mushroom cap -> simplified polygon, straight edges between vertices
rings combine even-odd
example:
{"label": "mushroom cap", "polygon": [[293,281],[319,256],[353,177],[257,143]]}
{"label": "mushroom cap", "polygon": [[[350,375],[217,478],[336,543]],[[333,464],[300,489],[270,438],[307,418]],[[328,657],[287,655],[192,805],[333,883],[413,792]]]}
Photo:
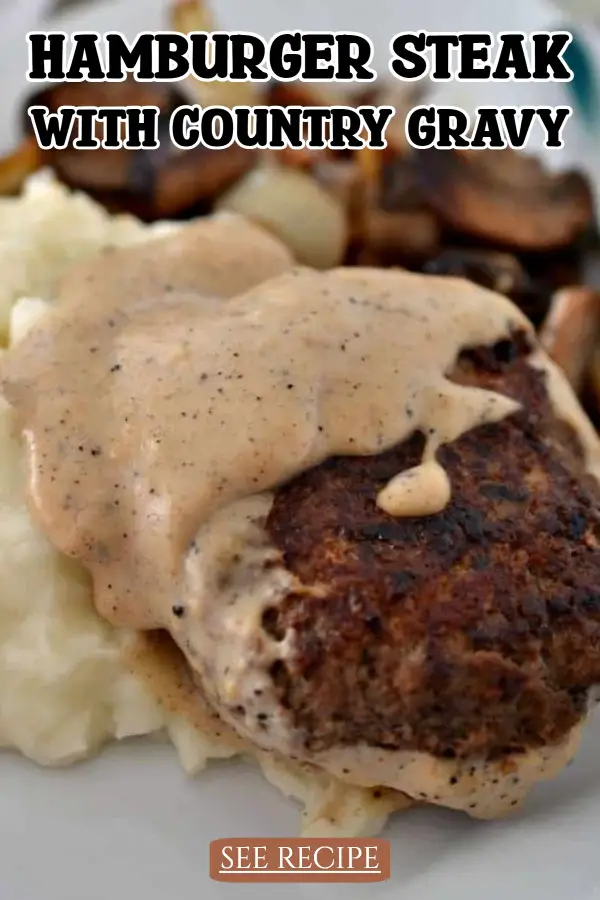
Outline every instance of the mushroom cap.
{"label": "mushroom cap", "polygon": [[510,150],[484,150],[478,151],[442,150],[433,148],[419,151],[414,158],[419,186],[426,200],[447,226],[474,237],[524,251],[545,250],[567,246],[593,224],[593,203],[590,187],[583,176],[574,172],[551,173],[535,158]]}
{"label": "mushroom cap", "polygon": [[153,150],[102,149],[84,150],[71,147],[44,152],[44,160],[69,187],[85,190],[114,210],[119,209],[130,211],[149,219],[178,216],[204,202],[210,202],[254,165],[257,154],[233,144],[227,149],[213,150],[202,146],[188,150],[180,150],[170,143],[168,136],[168,122],[174,110],[187,103],[186,95],[169,85],[139,83],[130,78],[120,83],[77,83],[52,86],[29,98],[24,113],[24,126],[27,134],[31,133],[31,125],[25,111],[32,105],[42,105],[55,112],[62,105],[83,106],[156,106],[160,109],[159,128],[161,147]]}

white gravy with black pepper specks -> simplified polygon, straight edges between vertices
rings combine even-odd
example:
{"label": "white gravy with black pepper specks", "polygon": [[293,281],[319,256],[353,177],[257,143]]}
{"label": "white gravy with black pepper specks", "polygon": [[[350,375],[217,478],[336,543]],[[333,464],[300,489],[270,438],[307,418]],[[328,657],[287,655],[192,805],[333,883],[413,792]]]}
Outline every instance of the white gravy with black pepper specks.
{"label": "white gravy with black pepper specks", "polygon": [[[427,437],[422,464],[409,473],[399,473],[375,500],[391,515],[425,515],[441,511],[451,498],[451,484],[436,458],[436,450],[473,427],[501,420],[519,409],[514,401],[497,393],[451,383],[447,378],[462,350],[507,339],[515,329],[532,333],[528,320],[507,299],[461,280],[366,269],[342,269],[324,273],[294,268],[283,246],[247,222],[227,217],[200,221],[163,240],[115,253],[75,268],[63,284],[57,308],[2,359],[2,387],[27,441],[32,509],[52,541],[63,552],[80,560],[93,574],[96,608],[112,624],[133,629],[166,628],[171,632],[225,720],[258,745],[292,755],[299,749],[287,715],[278,705],[267,671],[272,662],[293,653],[293,635],[279,643],[260,629],[262,611],[299,586],[266,540],[259,523],[269,514],[272,489],[334,455],[379,454],[419,430]],[[344,778],[345,769],[361,781],[344,750],[344,766],[325,755],[319,762]],[[386,783],[412,794],[405,777],[393,776],[395,763],[385,758]],[[600,458],[597,442],[587,432],[582,438],[592,470]],[[570,395],[562,403],[579,409]]]}

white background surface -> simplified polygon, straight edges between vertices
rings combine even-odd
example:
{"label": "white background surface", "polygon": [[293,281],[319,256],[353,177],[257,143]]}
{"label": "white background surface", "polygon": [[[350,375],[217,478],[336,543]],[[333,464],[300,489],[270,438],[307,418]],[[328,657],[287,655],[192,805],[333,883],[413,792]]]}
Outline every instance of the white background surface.
{"label": "white background surface", "polygon": [[[43,770],[10,754],[0,755],[0,900],[213,900],[237,897],[255,899],[283,896],[282,885],[224,885],[209,881],[207,873],[208,842],[220,837],[297,835],[299,810],[268,785],[257,772],[242,763],[217,764],[191,782],[182,774],[173,751],[165,746],[138,742],[108,749],[99,759],[64,771]],[[365,886],[288,885],[284,896],[290,900],[341,900],[347,898],[385,900],[595,900],[600,897],[600,723],[590,729],[576,763],[557,780],[536,790],[523,815],[498,823],[475,823],[458,814],[428,809],[398,815],[385,835],[392,840],[392,881]],[[216,3],[222,26],[270,33],[285,28],[364,30],[376,41],[378,65],[386,69],[390,35],[404,29],[544,28],[553,21],[553,12],[536,0],[509,0],[465,3],[448,0],[371,0],[367,3],[344,0],[304,0],[302,6],[277,0],[223,0]],[[9,145],[14,137],[14,93],[25,91],[26,50],[23,32],[34,23],[20,18],[33,7],[11,0],[10,19],[0,20],[0,141]],[[114,1],[79,13],[65,23],[68,29],[119,29],[128,32],[164,26],[159,0]]]}

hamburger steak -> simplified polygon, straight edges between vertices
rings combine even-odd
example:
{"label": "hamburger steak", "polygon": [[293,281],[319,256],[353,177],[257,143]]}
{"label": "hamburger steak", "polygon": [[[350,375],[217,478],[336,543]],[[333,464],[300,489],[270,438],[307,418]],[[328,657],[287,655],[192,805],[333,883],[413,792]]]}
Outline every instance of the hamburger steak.
{"label": "hamburger steak", "polygon": [[293,633],[293,655],[270,668],[279,698],[303,736],[305,750],[311,754],[362,742],[381,749],[421,751],[445,759],[482,758],[492,760],[559,742],[587,712],[589,688],[600,681],[600,523],[597,482],[583,474],[582,453],[573,432],[553,414],[545,387],[545,375],[529,366],[524,338],[462,354],[452,379],[489,388],[517,399],[524,409],[505,420],[470,431],[437,453],[452,483],[452,499],[444,512],[424,518],[392,518],[376,506],[374,496],[395,473],[419,463],[425,438],[418,434],[381,456],[335,458],[295,479],[277,492],[267,523],[268,534],[282,553],[285,565],[304,585],[321,587],[319,594],[293,593],[263,614],[263,628],[278,640]]}

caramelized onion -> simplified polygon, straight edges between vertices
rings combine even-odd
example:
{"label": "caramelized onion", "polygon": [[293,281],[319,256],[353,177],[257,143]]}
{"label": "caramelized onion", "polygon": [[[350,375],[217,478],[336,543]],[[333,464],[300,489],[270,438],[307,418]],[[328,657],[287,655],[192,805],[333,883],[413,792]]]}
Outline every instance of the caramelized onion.
{"label": "caramelized onion", "polygon": [[392,106],[395,110],[395,114],[387,126],[386,133],[387,148],[384,152],[387,157],[413,154],[413,149],[406,138],[405,125],[408,114],[412,108],[421,102],[425,92],[422,85],[417,85],[407,82],[402,83],[397,81],[386,85],[376,92],[375,96],[370,102],[376,106]]}
{"label": "caramelized onion", "polygon": [[418,210],[392,213],[382,210],[369,210],[366,215],[364,242],[364,247],[369,259],[375,264],[384,266],[422,262],[438,250],[440,238],[440,229],[436,218],[426,210]]}
{"label": "caramelized onion", "polygon": [[6,156],[0,158],[0,195],[7,196],[18,194],[27,178],[41,167],[43,159],[43,155],[34,139],[27,136],[16,150]]}
{"label": "caramelized onion", "polygon": [[237,212],[259,223],[283,240],[301,264],[323,269],[339,265],[343,258],[348,238],[348,228],[345,211],[339,200],[323,188],[310,176],[298,170],[275,166],[264,166],[251,172],[240,182],[232,187],[218,202],[217,208]]}
{"label": "caramelized onion", "polygon": [[[259,89],[255,82],[211,82],[201,81],[193,76],[189,76],[180,84],[190,95],[191,101],[204,107],[215,105],[232,108],[238,105],[253,106],[258,103]],[[169,15],[171,30],[187,35],[193,32],[213,32],[219,29],[208,5],[202,0],[176,0],[171,5]]]}

